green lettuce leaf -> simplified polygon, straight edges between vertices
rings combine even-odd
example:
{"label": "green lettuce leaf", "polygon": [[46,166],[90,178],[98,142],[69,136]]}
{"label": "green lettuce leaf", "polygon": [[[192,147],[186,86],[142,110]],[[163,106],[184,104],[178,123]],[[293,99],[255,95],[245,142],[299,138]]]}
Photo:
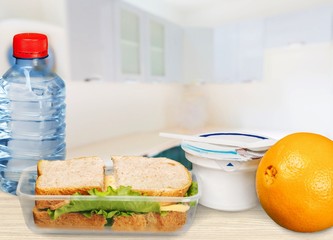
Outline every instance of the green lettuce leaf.
{"label": "green lettuce leaf", "polygon": [[185,197],[193,196],[197,194],[198,194],[198,183],[193,181],[190,187],[187,192],[186,191]]}
{"label": "green lettuce leaf", "polygon": [[131,187],[127,186],[128,187],[122,186],[118,187],[120,188],[114,189],[110,186],[109,186],[106,191],[100,191],[96,189],[89,190],[88,193],[91,195],[100,196],[98,197],[113,196],[139,196],[142,195],[138,192],[132,190]]}
{"label": "green lettuce leaf", "polygon": [[[106,191],[100,191],[96,189],[93,189],[87,192],[91,195],[99,197],[101,200],[80,200],[71,200],[69,204],[63,206],[55,210],[48,210],[48,214],[50,215],[51,219],[56,219],[63,214],[68,213],[74,212],[78,212],[82,213],[85,217],[90,217],[94,214],[98,214],[102,215],[107,219],[111,219],[115,216],[130,216],[136,213],[145,213],[152,212],[161,213],[160,209],[160,205],[158,202],[140,201],[108,201],[102,198],[109,196],[140,196],[140,193],[132,190],[131,187],[120,186],[120,187],[114,190],[110,185]],[[198,183],[193,181],[190,187],[185,195],[185,197],[196,195],[198,192]],[[75,196],[81,195],[77,193],[73,195]]]}
{"label": "green lettuce leaf", "polygon": [[[193,181],[190,187],[186,193],[185,196],[186,197],[194,196],[194,195],[198,194],[198,183]],[[193,201],[188,204],[192,207],[196,205],[197,203],[197,201]]]}
{"label": "green lettuce leaf", "polygon": [[132,190],[131,191],[131,187],[124,187],[122,186],[117,189],[110,187],[104,192],[99,191],[96,189],[89,191],[89,194],[100,198],[100,200],[80,200],[71,200],[69,204],[63,206],[55,210],[48,210],[51,219],[56,219],[60,216],[65,213],[78,212],[84,213],[84,215],[88,217],[95,213],[103,215],[107,218],[111,218],[116,215],[118,216],[123,214],[140,213],[144,213],[153,212],[160,213],[160,205],[158,202],[140,201],[111,201],[105,200],[105,196],[140,196],[141,194]]}

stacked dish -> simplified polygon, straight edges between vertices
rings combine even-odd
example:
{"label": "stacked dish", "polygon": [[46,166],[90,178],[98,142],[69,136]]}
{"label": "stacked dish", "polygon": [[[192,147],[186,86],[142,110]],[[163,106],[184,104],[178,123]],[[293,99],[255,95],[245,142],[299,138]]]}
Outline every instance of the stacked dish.
{"label": "stacked dish", "polygon": [[[240,211],[255,207],[258,203],[255,187],[255,180],[256,170],[261,158],[267,150],[275,141],[268,137],[245,133],[233,132],[216,132],[198,135],[203,139],[206,138],[204,142],[183,140],[181,146],[185,152],[186,158],[193,164],[193,170],[201,180],[202,186],[202,195],[198,203],[211,208],[227,211]],[[207,139],[212,139],[218,141],[232,142],[239,143],[238,146],[220,145],[208,143]],[[266,142],[269,143],[266,147],[256,148],[246,148],[241,146],[265,145]]]}

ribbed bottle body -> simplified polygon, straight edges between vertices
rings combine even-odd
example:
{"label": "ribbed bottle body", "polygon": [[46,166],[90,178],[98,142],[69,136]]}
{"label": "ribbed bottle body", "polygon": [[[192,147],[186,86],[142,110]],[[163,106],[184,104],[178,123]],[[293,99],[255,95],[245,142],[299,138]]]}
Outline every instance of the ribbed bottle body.
{"label": "ribbed bottle body", "polygon": [[46,59],[18,59],[15,65],[4,74],[0,81],[0,178],[2,190],[12,193],[16,192],[16,185],[21,171],[26,167],[35,165],[39,159],[47,159],[52,160],[65,158],[66,149],[65,138],[65,112],[66,108],[65,101],[65,85],[63,80],[54,73],[49,71]]}

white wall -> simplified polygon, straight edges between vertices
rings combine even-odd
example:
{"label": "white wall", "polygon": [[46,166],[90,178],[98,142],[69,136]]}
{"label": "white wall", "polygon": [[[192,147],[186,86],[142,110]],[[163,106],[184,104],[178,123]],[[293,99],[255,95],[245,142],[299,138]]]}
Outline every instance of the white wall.
{"label": "white wall", "polygon": [[43,18],[42,5],[41,7],[40,0],[23,1],[19,0],[0,0],[0,20],[4,19],[13,18],[23,18],[35,20],[39,20]]}
{"label": "white wall", "polygon": [[49,46],[53,49],[55,62],[55,69],[58,74],[64,79],[68,81],[69,80],[70,72],[67,36],[66,31],[64,28],[58,25],[38,20],[26,19],[12,18],[0,20],[0,30],[1,34],[0,41],[0,75],[2,75],[5,71],[9,69],[10,65],[8,59],[7,60],[9,50],[12,45],[12,40],[14,35],[18,33],[25,32],[38,32],[46,34],[48,37],[49,42]]}
{"label": "white wall", "polygon": [[300,10],[307,9],[326,4],[332,4],[333,0],[281,0],[277,1],[257,0],[238,0],[236,1],[228,0],[149,0],[125,0],[133,4],[148,11],[161,16],[180,25],[196,27],[216,27],[226,23],[237,21],[253,19],[253,18],[264,17]]}
{"label": "white wall", "polygon": [[326,4],[333,4],[332,0],[281,0],[277,1],[257,0],[245,0],[229,1],[215,0],[217,1],[210,0],[210,3],[197,8],[192,11],[184,7],[183,13],[181,14],[182,18],[180,24],[188,26],[198,26],[203,27],[212,26],[216,27],[226,23],[245,20],[254,19],[260,17],[264,17],[311,8],[314,7]]}
{"label": "white wall", "polygon": [[18,0],[0,0],[0,30],[1,34],[0,41],[0,75],[2,75],[10,66],[7,60],[7,52],[12,43],[12,39],[15,34],[22,32],[38,32],[45,33],[49,38],[49,44],[55,53],[55,60],[56,64],[55,66],[57,73],[65,79],[69,79],[70,72],[68,50],[66,23],[66,8],[65,4],[66,0],[30,0],[26,1]]}
{"label": "white wall", "polygon": [[10,19],[15,18],[32,20],[39,21],[44,21],[44,22],[64,27],[65,23],[65,0],[30,0],[26,1],[18,0],[0,0],[0,21],[4,19]]}
{"label": "white wall", "polygon": [[92,143],[118,136],[134,133],[138,133],[157,130],[173,126],[178,116],[178,108],[183,93],[183,89],[180,85],[174,84],[115,83],[81,82],[71,81],[67,83],[67,140],[68,148],[73,148],[78,146]]}
{"label": "white wall", "polygon": [[127,2],[144,10],[157,16],[167,19],[172,22],[180,24],[182,20],[181,12],[180,14],[174,7],[167,3],[167,1],[159,0],[158,1],[154,0],[124,0]]}
{"label": "white wall", "polygon": [[199,87],[199,91],[204,92],[208,100],[209,112],[208,124],[224,128],[232,128],[251,129],[270,132],[283,132],[306,131],[317,132],[333,138],[333,130],[332,126],[333,118],[333,110],[332,106],[333,100],[333,48],[331,44],[327,44],[307,45],[296,48],[283,48],[266,51],[265,56],[265,67],[264,80],[259,82],[232,84],[206,84]]}

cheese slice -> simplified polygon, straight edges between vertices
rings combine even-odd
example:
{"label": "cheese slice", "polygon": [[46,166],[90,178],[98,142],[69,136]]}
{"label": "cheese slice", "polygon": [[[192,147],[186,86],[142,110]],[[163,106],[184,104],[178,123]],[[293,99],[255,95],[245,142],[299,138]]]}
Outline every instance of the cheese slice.
{"label": "cheese slice", "polygon": [[160,207],[161,211],[172,211],[181,212],[185,212],[189,210],[190,206],[182,204],[175,204],[171,205],[163,206]]}
{"label": "cheese slice", "polygon": [[105,188],[108,188],[106,187],[110,186],[115,189],[116,187],[116,181],[114,177],[115,176],[110,175],[106,175],[104,179],[105,183],[103,184],[105,184]]}

